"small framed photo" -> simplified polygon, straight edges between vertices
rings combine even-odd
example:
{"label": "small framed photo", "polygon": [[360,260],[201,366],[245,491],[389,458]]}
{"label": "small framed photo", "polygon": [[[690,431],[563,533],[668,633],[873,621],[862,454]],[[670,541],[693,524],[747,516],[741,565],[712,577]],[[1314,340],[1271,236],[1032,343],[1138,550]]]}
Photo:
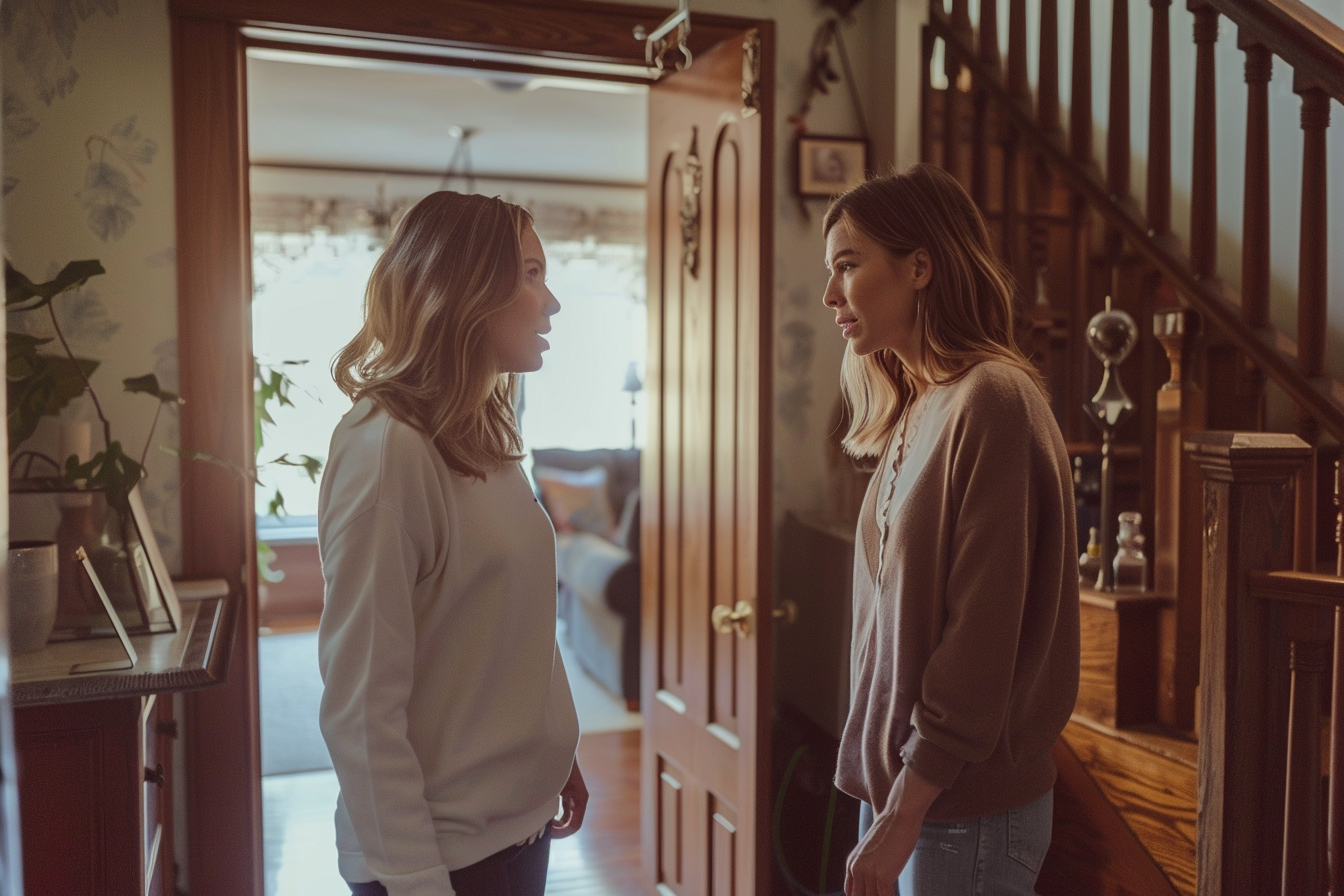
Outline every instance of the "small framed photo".
{"label": "small framed photo", "polygon": [[800,196],[828,198],[865,182],[868,165],[868,147],[866,139],[815,135],[799,135],[797,142],[797,189]]}

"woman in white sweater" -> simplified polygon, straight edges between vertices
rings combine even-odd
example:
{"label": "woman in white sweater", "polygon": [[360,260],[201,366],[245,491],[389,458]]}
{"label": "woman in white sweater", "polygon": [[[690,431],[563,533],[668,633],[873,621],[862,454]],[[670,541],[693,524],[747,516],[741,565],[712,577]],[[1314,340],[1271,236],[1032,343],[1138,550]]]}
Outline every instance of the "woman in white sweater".
{"label": "woman in white sweater", "polygon": [[320,722],[341,787],[335,818],[340,873],[359,896],[539,896],[544,890],[550,838],[571,835],[582,822],[588,796],[575,757],[579,726],[556,642],[554,530],[520,470],[521,444],[513,412],[519,374],[539,369],[557,302],[545,284],[546,258],[526,210],[494,198],[438,191],[422,200],[402,219],[369,279],[363,327],[332,364],[335,381],[354,403],[334,433],[319,500],[319,540],[326,591],[318,643],[324,686]]}

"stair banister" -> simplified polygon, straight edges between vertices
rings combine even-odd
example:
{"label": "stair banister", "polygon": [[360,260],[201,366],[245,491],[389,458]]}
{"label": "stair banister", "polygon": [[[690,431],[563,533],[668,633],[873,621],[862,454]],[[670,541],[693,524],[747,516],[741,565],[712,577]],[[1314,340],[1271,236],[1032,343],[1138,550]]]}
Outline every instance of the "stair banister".
{"label": "stair banister", "polygon": [[[945,52],[962,61],[976,83],[992,93],[1001,110],[1033,150],[1046,158],[1069,187],[1109,225],[1116,227],[1139,256],[1153,266],[1206,319],[1206,325],[1223,333],[1293,400],[1316,418],[1324,431],[1344,442],[1344,397],[1334,383],[1322,377],[1308,379],[1299,375],[1296,340],[1269,327],[1252,327],[1241,315],[1239,298],[1218,277],[1197,275],[1189,260],[1169,241],[1149,237],[1147,222],[1137,219],[1123,201],[1110,195],[1090,158],[1090,111],[1085,121],[1078,110],[1090,104],[1090,91],[1075,82],[1071,115],[1069,148],[1064,149],[1034,127],[1033,112],[987,72],[952,26],[949,16],[936,4],[929,9],[929,27],[935,38],[944,40]],[[1309,46],[1295,55],[1316,66],[1320,53],[1334,54],[1335,76],[1322,87],[1333,99],[1344,95],[1344,31],[1321,19],[1330,34],[1308,42]],[[1239,11],[1244,7],[1263,13],[1258,7],[1272,5],[1241,0],[1205,0],[1212,8]],[[1091,69],[1080,64],[1080,56],[1088,54],[1089,33],[1081,43],[1074,41],[1074,74]],[[1089,0],[1075,0],[1075,25],[1088,16]],[[944,135],[957,133],[951,121],[945,127]],[[944,138],[944,154],[956,140]],[[1273,0],[1287,5],[1292,0]]]}

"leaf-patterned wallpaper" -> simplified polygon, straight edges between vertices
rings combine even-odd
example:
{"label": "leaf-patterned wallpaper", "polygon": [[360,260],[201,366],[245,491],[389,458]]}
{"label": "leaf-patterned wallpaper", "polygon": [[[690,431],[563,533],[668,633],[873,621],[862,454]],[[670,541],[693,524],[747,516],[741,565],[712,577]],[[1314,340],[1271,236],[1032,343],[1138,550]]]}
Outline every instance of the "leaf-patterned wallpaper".
{"label": "leaf-patterned wallpaper", "polygon": [[[113,426],[113,435],[134,458],[146,451],[149,477],[142,491],[161,547],[174,572],[180,567],[179,469],[176,457],[161,448],[178,445],[176,409],[168,408],[146,446],[156,402],[122,391],[121,379],[154,371],[166,389],[177,390],[176,305],[169,23],[165,0],[5,0],[0,7],[0,78],[3,84],[3,186],[7,253],[17,268],[35,279],[48,279],[70,260],[98,258],[108,272],[57,298],[54,308],[75,353],[102,361],[92,380]],[[48,337],[51,325],[43,314],[10,314],[6,323],[12,330]],[[45,420],[29,446],[55,454],[57,423]],[[66,409],[61,420],[96,420],[88,399],[81,399]]]}

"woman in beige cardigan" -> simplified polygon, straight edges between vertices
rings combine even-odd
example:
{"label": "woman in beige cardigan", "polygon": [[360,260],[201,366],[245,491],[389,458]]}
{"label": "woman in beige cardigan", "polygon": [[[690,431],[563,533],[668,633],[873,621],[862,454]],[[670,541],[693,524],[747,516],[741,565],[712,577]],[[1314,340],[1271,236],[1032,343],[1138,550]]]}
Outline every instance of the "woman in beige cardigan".
{"label": "woman in beige cardigan", "polygon": [[860,514],[855,565],[850,711],[840,746],[836,786],[864,803],[860,842],[850,857],[845,892],[851,896],[890,896],[898,877],[903,896],[1031,893],[1050,838],[1055,770],[1050,752],[1075,703],[1079,662],[1077,553],[1070,464],[1039,375],[1014,342],[1012,282],[992,253],[984,221],[956,180],[939,169],[921,164],[904,173],[870,181],[837,198],[824,220],[830,278],[824,297],[847,341],[841,385],[853,417],[843,445],[852,456],[879,460]]}

